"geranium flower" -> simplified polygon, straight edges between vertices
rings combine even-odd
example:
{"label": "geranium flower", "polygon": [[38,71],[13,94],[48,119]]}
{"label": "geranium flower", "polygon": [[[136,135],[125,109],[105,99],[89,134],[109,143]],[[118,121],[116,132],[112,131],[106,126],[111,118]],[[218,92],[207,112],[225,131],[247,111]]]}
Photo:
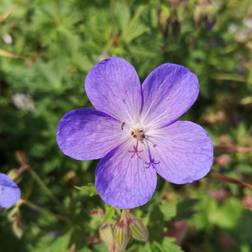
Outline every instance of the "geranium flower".
{"label": "geranium flower", "polygon": [[202,127],[190,121],[178,121],[178,118],[190,108],[197,98],[199,91],[199,86],[197,76],[184,67],[176,64],[164,64],[154,69],[141,85],[139,78],[133,66],[123,59],[116,57],[111,57],[100,62],[91,69],[85,79],[85,87],[86,93],[95,109],[87,108],[76,109],[64,115],[57,127],[57,143],[64,154],[74,159],[83,160],[101,159],[97,166],[95,183],[97,191],[103,200],[107,203],[118,208],[134,208],[145,204],[152,196],[156,187],[158,174],[166,180],[175,184],[186,184],[202,178],[209,172],[213,159],[213,146],[209,137]]}
{"label": "geranium flower", "polygon": [[20,189],[19,188],[15,182],[9,177],[6,175],[2,173],[0,173],[0,209],[3,208],[8,208],[12,206],[20,199],[21,195]]}

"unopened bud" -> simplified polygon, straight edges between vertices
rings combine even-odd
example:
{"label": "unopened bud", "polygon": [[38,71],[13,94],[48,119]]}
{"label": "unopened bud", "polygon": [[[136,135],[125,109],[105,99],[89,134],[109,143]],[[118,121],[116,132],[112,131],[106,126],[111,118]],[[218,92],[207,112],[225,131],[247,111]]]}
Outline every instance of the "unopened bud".
{"label": "unopened bud", "polygon": [[16,180],[17,179],[19,174],[18,173],[17,169],[13,169],[8,172],[8,175],[12,180]]}
{"label": "unopened bud", "polygon": [[146,242],[148,239],[148,231],[144,225],[141,219],[135,217],[131,215],[128,220],[129,224],[130,236],[131,234],[132,238],[137,239],[135,240]]}
{"label": "unopened bud", "polygon": [[118,246],[118,251],[123,251],[126,247],[129,241],[129,234],[128,223],[126,218],[122,218],[115,224],[114,229],[114,237],[116,242]]}
{"label": "unopened bud", "polygon": [[10,212],[8,216],[8,220],[10,221],[14,235],[18,238],[21,239],[23,235],[23,231],[24,232],[22,223],[21,218],[20,206],[24,203],[23,202],[22,200],[19,200],[16,204],[15,206]]}
{"label": "unopened bud", "polygon": [[100,227],[99,231],[99,235],[101,240],[105,243],[108,248],[111,248],[113,245],[113,233],[112,226],[109,224],[104,224]]}

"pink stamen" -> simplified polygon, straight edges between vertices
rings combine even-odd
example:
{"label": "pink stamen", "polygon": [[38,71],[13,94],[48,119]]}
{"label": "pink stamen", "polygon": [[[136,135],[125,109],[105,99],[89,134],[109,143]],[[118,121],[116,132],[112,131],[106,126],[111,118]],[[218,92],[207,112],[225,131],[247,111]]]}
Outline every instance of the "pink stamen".
{"label": "pink stamen", "polygon": [[143,152],[143,150],[138,150],[138,139],[136,145],[133,145],[133,150],[130,150],[127,152],[132,153],[133,153],[131,157],[132,159],[136,154],[138,158],[141,159],[140,155],[138,154]]}

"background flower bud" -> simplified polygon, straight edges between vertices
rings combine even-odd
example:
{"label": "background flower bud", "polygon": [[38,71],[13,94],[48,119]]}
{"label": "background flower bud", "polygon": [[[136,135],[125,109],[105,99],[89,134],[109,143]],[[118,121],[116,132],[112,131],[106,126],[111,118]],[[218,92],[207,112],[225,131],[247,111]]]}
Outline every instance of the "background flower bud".
{"label": "background flower bud", "polygon": [[114,229],[114,237],[116,242],[118,246],[118,251],[123,251],[126,247],[129,241],[129,230],[128,225],[127,218],[122,218],[115,224]]}
{"label": "background flower bud", "polygon": [[133,216],[130,216],[128,222],[129,220],[129,228],[131,237],[139,241],[141,241],[146,242],[148,239],[148,231],[146,227],[144,225],[141,219],[137,218]]}
{"label": "background flower bud", "polygon": [[113,237],[113,233],[112,226],[109,224],[104,224],[100,227],[99,232],[100,239],[106,244],[106,246],[110,249],[112,246],[113,248],[113,242],[114,238]]}

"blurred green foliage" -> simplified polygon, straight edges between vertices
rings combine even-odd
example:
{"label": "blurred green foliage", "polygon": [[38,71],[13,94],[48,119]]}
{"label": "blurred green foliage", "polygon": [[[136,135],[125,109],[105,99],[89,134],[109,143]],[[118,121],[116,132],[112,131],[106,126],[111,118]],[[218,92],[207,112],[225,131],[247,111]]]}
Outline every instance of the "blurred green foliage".
{"label": "blurred green foliage", "polygon": [[[250,0],[172,0],[168,1],[156,0],[143,1],[117,0],[71,0],[67,1],[51,0],[0,0],[0,166],[1,172],[10,172],[16,176],[23,192],[23,201],[13,209],[0,213],[0,251],[69,252],[107,251],[106,246],[99,240],[98,230],[102,223],[113,223],[119,217],[119,211],[105,205],[96,194],[93,184],[95,162],[81,162],[65,157],[58,149],[55,140],[55,127],[64,113],[72,109],[90,105],[83,89],[84,76],[93,64],[108,56],[115,55],[124,57],[135,66],[142,80],[158,65],[165,62],[173,62],[187,66],[198,75],[201,85],[201,94],[197,102],[185,118],[198,122],[206,127],[216,146],[216,161],[213,168],[215,173],[250,182],[252,178],[252,130],[251,126],[252,98],[252,5]],[[252,192],[244,187],[222,181],[210,175],[200,182],[183,186],[174,186],[160,179],[158,189],[152,200],[142,208],[133,210],[134,215],[142,218],[149,230],[149,242],[145,243],[130,241],[127,251],[212,252],[212,251],[247,252],[252,251]]]}

